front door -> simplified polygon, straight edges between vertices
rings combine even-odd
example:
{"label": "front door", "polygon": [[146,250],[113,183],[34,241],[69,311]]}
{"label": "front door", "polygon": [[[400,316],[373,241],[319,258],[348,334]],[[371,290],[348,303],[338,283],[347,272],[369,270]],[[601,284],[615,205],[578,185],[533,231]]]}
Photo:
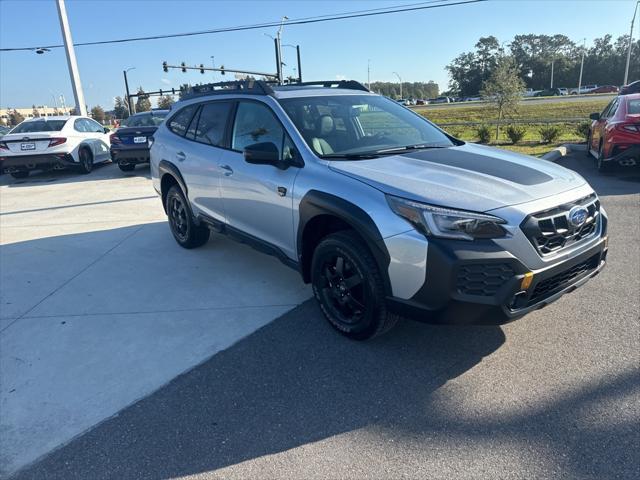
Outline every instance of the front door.
{"label": "front door", "polygon": [[[292,259],[296,259],[293,225],[293,185],[299,170],[295,163],[296,150],[288,134],[269,106],[257,101],[238,101],[235,118],[231,131],[231,149],[224,152],[221,158],[220,166],[222,173],[222,195],[227,222],[231,226],[278,248]],[[269,141],[276,146],[280,160],[290,163],[287,169],[283,169],[270,165],[259,165],[246,163],[242,152],[246,146]]]}

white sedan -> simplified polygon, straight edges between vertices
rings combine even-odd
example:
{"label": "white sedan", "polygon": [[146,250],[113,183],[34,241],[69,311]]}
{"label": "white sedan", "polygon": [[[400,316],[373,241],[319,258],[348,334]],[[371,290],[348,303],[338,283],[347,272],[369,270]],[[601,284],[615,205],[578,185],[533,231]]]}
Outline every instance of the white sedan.
{"label": "white sedan", "polygon": [[94,164],[110,160],[110,147],[109,130],[90,118],[79,116],[55,116],[51,117],[39,117],[25,120],[0,139],[0,172],[10,174],[15,178],[26,178],[31,170],[63,169],[73,167],[84,173],[90,173]]}

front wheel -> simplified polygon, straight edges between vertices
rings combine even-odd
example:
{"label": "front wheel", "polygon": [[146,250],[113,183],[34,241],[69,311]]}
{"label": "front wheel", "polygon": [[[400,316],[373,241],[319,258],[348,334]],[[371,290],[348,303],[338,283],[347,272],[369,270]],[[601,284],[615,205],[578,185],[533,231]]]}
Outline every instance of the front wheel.
{"label": "front wheel", "polygon": [[324,315],[330,324],[343,335],[356,340],[365,340],[386,332],[396,324],[399,317],[386,311],[384,282],[380,271],[371,253],[361,239],[353,231],[342,231],[327,236],[316,248],[313,255],[311,270],[311,277],[314,295]]}
{"label": "front wheel", "polygon": [[209,240],[210,230],[206,225],[198,225],[195,223],[186,199],[183,194],[179,186],[175,185],[169,189],[166,199],[166,210],[171,231],[178,244],[184,248],[189,249],[196,248],[205,244]]}

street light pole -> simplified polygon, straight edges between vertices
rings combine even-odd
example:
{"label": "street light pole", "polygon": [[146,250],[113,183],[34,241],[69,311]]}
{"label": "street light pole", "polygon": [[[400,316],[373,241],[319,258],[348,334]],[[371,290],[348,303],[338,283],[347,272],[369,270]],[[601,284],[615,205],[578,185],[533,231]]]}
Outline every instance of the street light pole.
{"label": "street light pole", "polygon": [[370,81],[370,59],[368,59],[367,70],[367,87],[370,91],[371,88]]}
{"label": "street light pole", "polygon": [[130,68],[123,70],[123,72],[125,84],[127,103],[128,110],[130,115],[134,114],[135,113],[135,109],[131,102],[131,98],[129,88],[127,74],[127,72],[133,69],[135,69],[135,67],[130,67]]}
{"label": "street light pole", "polygon": [[554,79],[554,66],[555,58],[552,58],[551,69],[551,77],[550,88],[553,89]]}
{"label": "street light pole", "polygon": [[395,74],[399,80],[400,84],[400,96],[402,100],[403,98],[403,93],[402,80],[400,76],[397,72],[393,72],[393,74]]}
{"label": "street light pole", "polygon": [[279,85],[283,83],[282,58],[281,41],[281,36],[283,28],[285,21],[289,19],[287,16],[282,16],[281,23],[276,35],[276,54],[278,65],[277,64],[278,81]]}
{"label": "street light pole", "polygon": [[57,7],[61,29],[62,31],[68,66],[71,79],[74,98],[76,105],[77,113],[82,116],[87,116],[87,111],[78,69],[73,42],[69,26],[64,0],[57,0]]}
{"label": "street light pole", "polygon": [[577,94],[580,95],[581,91],[582,79],[583,73],[584,61],[586,46],[586,38],[584,38],[583,41],[583,47],[582,51],[581,62],[579,78],[578,89]]}
{"label": "street light pole", "polygon": [[635,6],[634,10],[634,14],[631,23],[628,48],[627,55],[625,71],[624,80],[623,85],[627,85],[628,81],[628,77],[630,62],[631,51],[632,47],[633,35],[633,29],[637,11],[638,5],[640,1],[638,1]]}
{"label": "street light pole", "polygon": [[[210,57],[212,61],[212,68],[216,69],[215,68],[215,63],[214,56],[210,56]],[[213,70],[212,73],[213,78],[215,81],[215,70]]]}

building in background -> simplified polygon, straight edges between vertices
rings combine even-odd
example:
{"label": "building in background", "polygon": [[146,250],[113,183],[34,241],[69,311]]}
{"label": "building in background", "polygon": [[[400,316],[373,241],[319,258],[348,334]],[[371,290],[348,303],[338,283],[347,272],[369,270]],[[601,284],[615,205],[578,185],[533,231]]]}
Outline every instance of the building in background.
{"label": "building in background", "polygon": [[44,105],[25,108],[0,108],[0,124],[8,126],[10,114],[15,110],[23,117],[26,119],[36,117],[48,117],[60,115],[70,115],[70,107],[51,107]]}

